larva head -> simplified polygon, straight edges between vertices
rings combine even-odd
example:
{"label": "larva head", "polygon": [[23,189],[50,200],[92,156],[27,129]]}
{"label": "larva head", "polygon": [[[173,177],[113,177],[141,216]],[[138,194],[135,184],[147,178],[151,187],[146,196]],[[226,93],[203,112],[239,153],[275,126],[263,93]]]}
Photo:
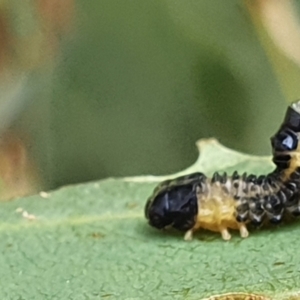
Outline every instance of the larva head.
{"label": "larva head", "polygon": [[271,139],[273,150],[274,153],[295,151],[298,147],[299,138],[300,132],[300,99],[290,105],[287,110],[284,120],[279,130]]}
{"label": "larva head", "polygon": [[171,184],[168,186],[164,186],[160,191],[156,191],[153,196],[147,202],[145,208],[145,215],[150,225],[156,228],[161,229],[171,227],[181,231],[186,231],[192,228],[195,224],[198,211],[198,204],[196,192],[196,185],[194,181],[182,184]]}

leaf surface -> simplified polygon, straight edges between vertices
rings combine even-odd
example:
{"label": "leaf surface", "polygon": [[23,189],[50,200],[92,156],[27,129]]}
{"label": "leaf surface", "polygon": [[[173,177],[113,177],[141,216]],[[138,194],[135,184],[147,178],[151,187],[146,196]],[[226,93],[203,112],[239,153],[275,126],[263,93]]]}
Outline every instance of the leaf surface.
{"label": "leaf surface", "polygon": [[[197,234],[192,242],[184,242],[182,234],[158,231],[148,226],[143,215],[144,206],[147,198],[151,193],[157,182],[168,177],[141,176],[121,179],[108,179],[97,182],[66,187],[42,196],[37,195],[1,204],[0,220],[1,276],[0,299],[187,299],[202,299],[217,294],[230,293],[254,293],[267,296],[271,299],[297,299],[297,293],[300,289],[300,265],[298,256],[300,245],[299,233],[300,224],[295,223],[259,230],[251,231],[249,239],[241,239],[235,232],[231,241],[225,243],[217,233],[201,231]],[[215,140],[201,140],[198,145],[201,154],[195,164],[186,170],[172,176],[195,171],[201,171],[211,175],[215,170],[231,172],[235,170],[258,174],[271,171],[273,167],[270,157],[255,157],[238,153],[224,147]],[[233,299],[247,299],[241,294],[237,294]],[[30,222],[31,213],[36,219]],[[268,298],[249,298],[254,300]],[[210,298],[216,300],[228,298]]]}

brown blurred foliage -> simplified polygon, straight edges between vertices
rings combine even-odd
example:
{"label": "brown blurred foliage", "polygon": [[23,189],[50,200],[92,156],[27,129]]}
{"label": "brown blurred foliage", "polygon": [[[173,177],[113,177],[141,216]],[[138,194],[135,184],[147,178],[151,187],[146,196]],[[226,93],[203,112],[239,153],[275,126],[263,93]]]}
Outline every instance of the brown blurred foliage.
{"label": "brown blurred foliage", "polygon": [[[4,84],[7,79],[11,82],[17,82],[19,78],[16,74],[25,72],[28,76],[33,71],[38,71],[42,70],[48,72],[55,62],[55,58],[58,54],[60,49],[60,41],[72,28],[74,13],[74,0],[66,0],[62,1],[58,0],[35,0],[16,3],[21,7],[14,6],[12,1],[1,1],[0,10],[0,84]],[[31,144],[30,135],[26,132],[18,130],[12,130],[8,128],[3,128],[0,137],[0,200],[4,200],[37,192],[41,185],[41,181],[38,175],[38,168],[33,159],[29,157],[27,146]],[[34,18],[34,27],[31,22],[29,18]],[[26,29],[27,21],[31,24]]]}

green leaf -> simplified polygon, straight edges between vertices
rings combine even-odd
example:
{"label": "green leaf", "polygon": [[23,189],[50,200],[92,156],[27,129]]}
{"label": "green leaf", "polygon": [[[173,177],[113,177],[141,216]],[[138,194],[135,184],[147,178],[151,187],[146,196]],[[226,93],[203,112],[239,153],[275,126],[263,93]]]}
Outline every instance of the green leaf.
{"label": "green leaf", "polygon": [[[299,231],[300,227],[297,223],[251,231],[249,238],[243,239],[235,232],[231,241],[225,243],[217,233],[200,231],[191,242],[184,242],[182,234],[158,231],[147,225],[143,215],[145,201],[161,178],[145,176],[120,179],[111,179],[85,184],[66,187],[50,193],[38,195],[1,204],[2,208],[0,213],[1,277],[0,299],[176,299],[203,299],[216,294],[233,293],[237,295],[231,299],[246,299],[241,293],[253,293],[267,296],[271,299],[298,299],[297,294],[300,290],[300,265],[298,255],[300,246]],[[252,172],[258,174],[270,171],[273,167],[269,157],[255,157],[238,153],[221,146],[215,139],[198,142],[201,154],[198,161],[184,172],[199,170],[211,174],[214,170],[230,171],[235,170]],[[248,299],[270,299],[253,297]]]}

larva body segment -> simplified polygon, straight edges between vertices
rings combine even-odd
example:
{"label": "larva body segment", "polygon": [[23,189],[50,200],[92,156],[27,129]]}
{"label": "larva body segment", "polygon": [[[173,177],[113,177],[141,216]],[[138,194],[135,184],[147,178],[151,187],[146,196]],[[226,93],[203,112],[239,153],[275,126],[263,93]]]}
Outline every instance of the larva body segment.
{"label": "larva body segment", "polygon": [[273,154],[273,161],[277,167],[270,174],[258,176],[245,174],[239,175],[236,171],[231,175],[215,173],[210,179],[201,173],[194,173],[171,180],[165,181],[158,185],[147,202],[145,208],[145,215],[150,225],[159,229],[171,227],[181,231],[185,231],[185,239],[191,239],[194,231],[201,228],[219,232],[225,240],[231,239],[228,229],[239,230],[242,237],[248,237],[248,232],[246,226],[250,222],[256,225],[260,225],[267,220],[273,223],[279,223],[287,212],[295,216],[300,215],[300,147],[299,143],[300,125],[300,101],[292,104],[287,110],[284,121],[277,132],[271,139]]}

